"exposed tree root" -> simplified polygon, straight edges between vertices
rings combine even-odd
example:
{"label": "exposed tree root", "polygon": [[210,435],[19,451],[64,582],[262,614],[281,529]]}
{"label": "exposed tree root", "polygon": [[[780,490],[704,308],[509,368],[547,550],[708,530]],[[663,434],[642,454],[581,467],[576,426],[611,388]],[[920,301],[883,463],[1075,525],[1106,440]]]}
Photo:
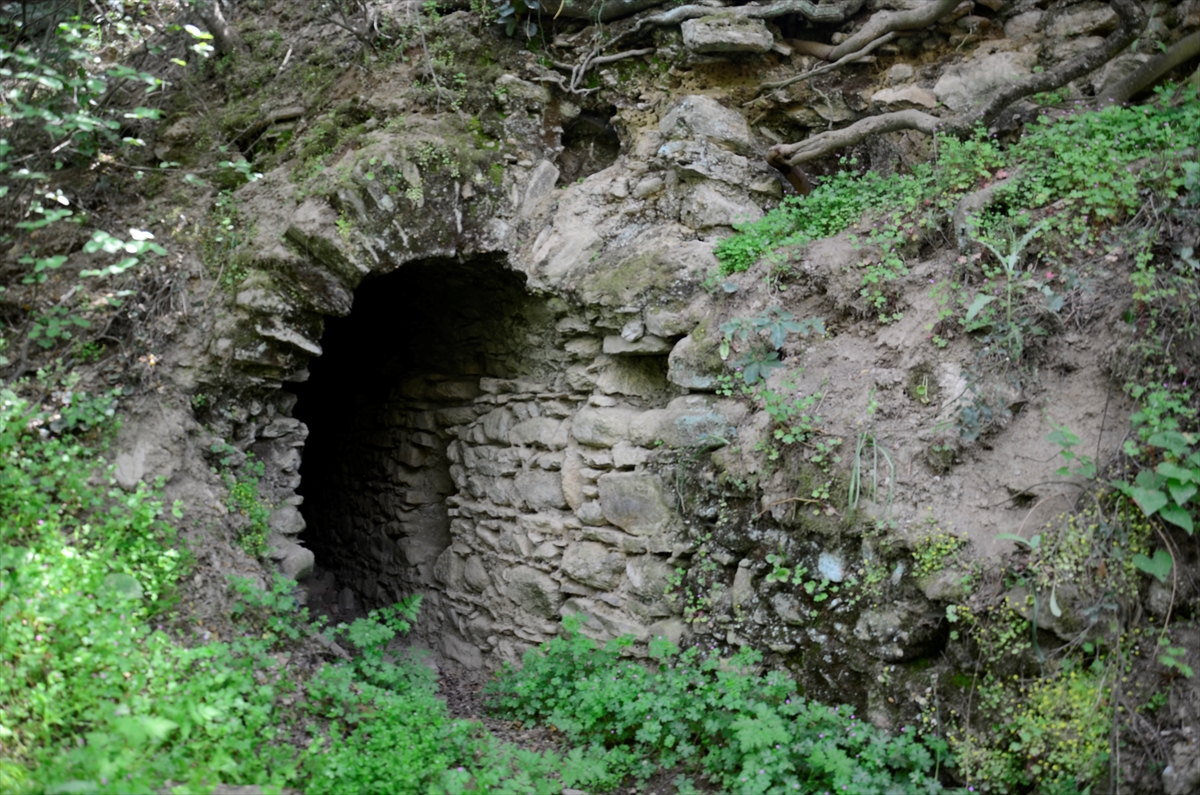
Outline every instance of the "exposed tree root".
{"label": "exposed tree root", "polygon": [[879,134],[904,130],[915,130],[927,135],[943,132],[958,135],[965,134],[978,125],[988,126],[1009,106],[1023,97],[1056,89],[1098,68],[1119,54],[1135,40],[1145,28],[1148,14],[1137,0],[1111,0],[1110,4],[1118,16],[1118,26],[1102,43],[1047,71],[1032,75],[1002,90],[978,110],[974,109],[943,119],[917,110],[906,110],[864,118],[842,129],[823,132],[797,143],[776,145],[771,151],[793,165],[816,159],[838,149],[853,145]]}
{"label": "exposed tree root", "polygon": [[883,35],[898,31],[922,29],[936,22],[952,11],[960,4],[961,0],[936,0],[916,9],[904,11],[885,11],[874,14],[862,29],[835,47],[830,56],[830,60],[839,60],[848,54],[861,50]]}
{"label": "exposed tree root", "polygon": [[776,0],[765,5],[746,5],[720,8],[704,5],[688,5],[640,17],[633,25],[605,44],[609,49],[627,38],[635,36],[649,28],[678,25],[686,20],[719,14],[748,18],[767,19],[794,14],[800,15],[814,22],[825,23],[839,23],[848,20],[861,8],[865,0],[843,0],[839,2],[818,4],[804,0]]}
{"label": "exposed tree root", "polygon": [[784,43],[796,53],[815,57],[825,61],[833,60],[830,57],[835,47],[834,45],[811,41],[789,39],[785,39]]}
{"label": "exposed tree root", "polygon": [[1200,30],[1174,43],[1164,52],[1151,59],[1121,81],[1110,90],[1105,92],[1105,99],[1114,103],[1123,103],[1155,83],[1171,70],[1200,54]]}
{"label": "exposed tree root", "polygon": [[571,72],[569,84],[560,79],[543,78],[543,81],[554,82],[566,92],[579,95],[584,95],[596,89],[580,89],[580,84],[587,72],[593,68],[626,59],[655,53],[655,48],[651,47],[602,56],[598,56],[599,48],[593,50],[581,61],[573,65],[556,61],[551,62],[552,66],[558,69]]}
{"label": "exposed tree root", "polygon": [[[762,84],[755,93],[759,94],[768,91],[786,87],[800,81],[812,78],[838,68],[844,65],[855,61],[867,55],[872,51],[895,37],[895,33],[890,32],[871,42],[861,50],[852,52],[831,63],[781,81]],[[752,100],[744,104],[749,105],[756,100]]]}

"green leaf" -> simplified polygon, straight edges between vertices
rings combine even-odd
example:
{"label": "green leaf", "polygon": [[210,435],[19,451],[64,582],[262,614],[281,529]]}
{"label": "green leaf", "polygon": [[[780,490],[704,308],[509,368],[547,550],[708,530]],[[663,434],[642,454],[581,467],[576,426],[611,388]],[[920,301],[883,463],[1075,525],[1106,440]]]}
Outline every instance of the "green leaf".
{"label": "green leaf", "polygon": [[1159,515],[1164,519],[1180,527],[1190,534],[1194,532],[1193,522],[1190,513],[1184,508],[1178,505],[1172,504],[1161,509]]}
{"label": "green leaf", "polygon": [[1151,435],[1147,441],[1147,443],[1160,448],[1165,449],[1177,456],[1181,456],[1186,455],[1189,450],[1190,446],[1187,439],[1182,433],[1175,431],[1163,431]]}
{"label": "green leaf", "polygon": [[1200,478],[1195,470],[1180,466],[1171,462],[1162,462],[1156,467],[1156,471],[1160,474],[1183,483],[1195,482]]}
{"label": "green leaf", "polygon": [[1152,558],[1140,553],[1134,555],[1132,559],[1133,565],[1140,570],[1155,577],[1161,582],[1165,582],[1171,570],[1173,563],[1173,559],[1169,552],[1159,549]]}
{"label": "green leaf", "polygon": [[1056,587],[1053,587],[1051,591],[1049,602],[1049,607],[1051,612],[1054,617],[1062,617],[1062,611],[1056,599]]}
{"label": "green leaf", "polygon": [[996,300],[994,296],[991,296],[980,293],[976,297],[968,309],[964,319],[968,323],[974,319],[987,305]]}
{"label": "green leaf", "polygon": [[1177,483],[1173,481],[1168,481],[1168,489],[1172,498],[1177,505],[1182,506],[1186,504],[1196,493],[1198,489],[1197,485],[1193,483]]}
{"label": "green leaf", "polygon": [[1168,498],[1161,490],[1153,490],[1132,485],[1128,490],[1128,494],[1139,506],[1147,517],[1152,516],[1168,503]]}
{"label": "green leaf", "polygon": [[1081,439],[1068,428],[1064,426],[1056,429],[1046,437],[1048,442],[1067,448],[1080,444]]}

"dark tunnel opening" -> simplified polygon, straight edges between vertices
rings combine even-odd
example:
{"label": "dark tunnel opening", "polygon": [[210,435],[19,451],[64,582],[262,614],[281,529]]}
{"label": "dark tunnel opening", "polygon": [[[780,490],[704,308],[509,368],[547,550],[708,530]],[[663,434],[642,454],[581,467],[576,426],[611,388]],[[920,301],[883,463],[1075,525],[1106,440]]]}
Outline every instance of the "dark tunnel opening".
{"label": "dark tunnel opening", "polygon": [[294,386],[299,399],[293,414],[310,428],[301,466],[301,511],[308,525],[300,540],[315,553],[318,569],[315,585],[334,614],[349,618],[367,609],[436,588],[434,569],[438,556],[451,545],[451,512],[445,499],[456,491],[447,450],[459,429],[479,417],[480,378],[514,378],[528,371],[526,351],[545,308],[525,292],[525,276],[509,270],[502,256],[466,260],[434,259],[408,264],[388,274],[366,280],[357,290],[351,315],[328,319],[321,342],[323,354],[311,362],[309,380]]}

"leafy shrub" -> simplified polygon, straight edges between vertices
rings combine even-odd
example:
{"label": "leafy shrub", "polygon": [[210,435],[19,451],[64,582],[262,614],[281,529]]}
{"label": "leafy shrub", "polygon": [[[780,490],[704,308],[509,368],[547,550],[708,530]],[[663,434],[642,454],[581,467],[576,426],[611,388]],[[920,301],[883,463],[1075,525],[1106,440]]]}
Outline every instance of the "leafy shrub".
{"label": "leafy shrub", "polygon": [[525,721],[546,721],[576,742],[626,760],[630,774],[643,778],[660,768],[681,767],[709,778],[722,792],[754,794],[833,791],[852,793],[929,793],[945,791],[937,779],[939,768],[949,763],[945,743],[938,737],[918,737],[910,727],[892,736],[860,720],[850,706],[830,707],[799,698],[794,681],[779,673],[753,674],[761,655],[746,649],[727,661],[696,646],[681,653],[663,638],[651,643],[652,668],[618,656],[632,641],[626,638],[600,646],[580,634],[578,617],[565,620],[566,634],[526,653],[521,671],[507,668],[490,690],[494,708],[507,717]]}

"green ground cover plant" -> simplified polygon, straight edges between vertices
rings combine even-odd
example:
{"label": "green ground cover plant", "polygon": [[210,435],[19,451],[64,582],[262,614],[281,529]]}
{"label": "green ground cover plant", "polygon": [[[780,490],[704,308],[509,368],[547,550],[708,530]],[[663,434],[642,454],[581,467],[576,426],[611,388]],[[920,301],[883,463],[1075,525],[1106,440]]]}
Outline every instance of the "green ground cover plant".
{"label": "green ground cover plant", "polygon": [[[994,183],[995,199],[973,220],[973,236],[988,241],[1018,239],[1044,217],[1046,238],[1037,258],[1051,266],[1095,246],[1102,225],[1124,221],[1137,213],[1148,191],[1169,201],[1184,193],[1194,168],[1194,130],[1200,127],[1200,104],[1194,87],[1160,89],[1154,102],[1138,107],[1113,106],[1066,116],[1043,114],[1018,142],[1006,149],[982,129],[966,140],[937,136],[933,166],[917,165],[909,173],[884,176],[847,170],[821,181],[809,196],[788,198],[758,221],[735,226],[736,233],[715,246],[720,277],[747,270],[763,255],[776,260],[816,239],[859,227],[856,240],[869,254],[864,261],[860,296],[885,324],[896,319],[894,282],[908,273],[906,262],[933,233],[945,225],[961,197]],[[1025,271],[1007,267],[993,292],[975,291],[955,313],[975,307],[970,323],[981,310],[969,298],[1008,299],[1006,316],[1012,316],[1012,285],[1024,282]]]}
{"label": "green ground cover plant", "polygon": [[[70,426],[52,430],[53,415],[8,388],[0,389],[0,626],[0,791],[27,793],[155,793],[169,780],[189,791],[206,791],[219,783],[260,785],[269,789],[302,785],[309,793],[559,793],[565,785],[595,788],[612,777],[597,757],[582,752],[563,758],[520,750],[493,740],[479,724],[451,719],[426,666],[385,654],[388,644],[411,628],[420,600],[405,602],[346,625],[328,627],[295,604],[294,583],[279,575],[264,592],[248,580],[233,580],[232,631],[187,628],[176,610],[180,579],[191,565],[168,521],[181,507],[166,508],[156,487],[120,490],[100,452],[112,431],[112,400],[76,394],[79,408]],[[351,660],[309,669],[296,665],[316,632],[354,651]]]}
{"label": "green ground cover plant", "polygon": [[651,666],[619,656],[632,642],[628,637],[600,646],[580,633],[580,620],[567,619],[563,636],[527,653],[520,671],[508,667],[491,689],[494,708],[509,718],[550,723],[578,745],[607,750],[609,765],[622,764],[634,777],[647,777],[659,768],[683,770],[676,782],[682,792],[694,791],[689,776],[702,775],[721,792],[762,795],[769,793],[945,793],[937,775],[950,763],[944,740],[934,735],[918,736],[911,726],[890,735],[863,721],[850,706],[826,706],[798,697],[795,682],[779,672],[758,673],[759,653],[745,649],[726,661],[713,651],[694,647],[682,652],[662,638],[650,643]]}

